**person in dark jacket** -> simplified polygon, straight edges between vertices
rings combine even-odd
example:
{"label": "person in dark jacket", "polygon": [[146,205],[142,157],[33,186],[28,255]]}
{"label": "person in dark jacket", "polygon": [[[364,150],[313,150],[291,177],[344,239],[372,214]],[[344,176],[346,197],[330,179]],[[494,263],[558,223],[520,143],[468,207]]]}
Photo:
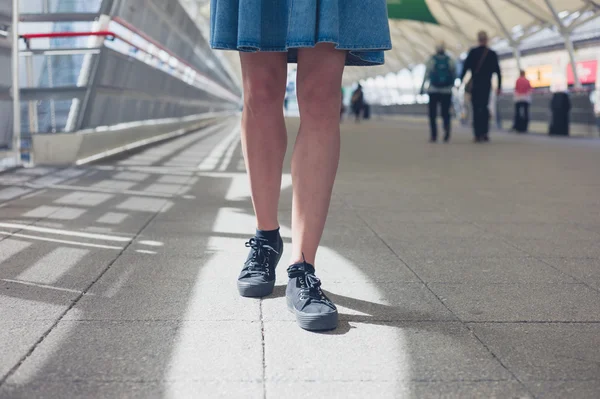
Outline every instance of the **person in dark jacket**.
{"label": "person in dark jacket", "polygon": [[355,115],[355,119],[357,123],[359,122],[365,105],[364,97],[364,93],[360,84],[358,86],[353,93],[351,101],[351,105],[352,111]]}
{"label": "person in dark jacket", "polygon": [[466,90],[471,93],[471,100],[473,107],[473,118],[474,138],[475,142],[489,141],[489,123],[490,115],[489,106],[492,84],[492,78],[493,74],[497,74],[498,78],[498,94],[500,94],[502,85],[502,77],[497,54],[488,47],[488,34],[482,30],[478,35],[479,46],[471,49],[465,62],[461,78],[461,82],[469,69],[471,72],[471,79],[467,84]]}
{"label": "person in dark jacket", "polygon": [[552,115],[549,134],[552,135],[559,135],[568,136],[570,132],[569,131],[571,103],[569,95],[567,92],[561,91],[563,92],[556,92],[553,96],[550,104]]}

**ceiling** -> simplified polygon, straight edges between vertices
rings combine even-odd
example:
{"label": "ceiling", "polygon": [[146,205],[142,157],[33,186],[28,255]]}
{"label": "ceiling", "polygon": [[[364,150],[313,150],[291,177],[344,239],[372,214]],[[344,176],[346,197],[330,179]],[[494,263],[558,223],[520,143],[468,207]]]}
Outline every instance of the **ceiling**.
{"label": "ceiling", "polygon": [[[572,29],[600,15],[600,0],[424,0],[439,25],[408,20],[390,20],[390,28],[394,49],[386,53],[386,64],[378,67],[348,67],[344,77],[345,85],[369,77],[382,75],[423,63],[433,53],[436,43],[444,41],[449,52],[457,56],[465,52],[473,45],[478,31],[485,29],[493,40],[507,40],[515,47],[522,41],[534,35],[542,29],[558,25],[555,16],[559,16],[566,30]],[[209,0],[180,0],[204,32],[208,36],[209,16]],[[238,82],[241,74],[238,58],[236,52],[219,52],[229,65],[230,71]]]}

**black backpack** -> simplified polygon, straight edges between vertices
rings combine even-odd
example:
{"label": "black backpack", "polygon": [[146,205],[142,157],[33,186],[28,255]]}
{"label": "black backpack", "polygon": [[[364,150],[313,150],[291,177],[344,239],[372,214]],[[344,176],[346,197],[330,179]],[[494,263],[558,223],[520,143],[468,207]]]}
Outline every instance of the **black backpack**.
{"label": "black backpack", "polygon": [[434,65],[429,77],[431,86],[438,88],[445,88],[453,86],[455,78],[452,73],[450,66],[450,57],[445,54],[438,54],[433,57]]}

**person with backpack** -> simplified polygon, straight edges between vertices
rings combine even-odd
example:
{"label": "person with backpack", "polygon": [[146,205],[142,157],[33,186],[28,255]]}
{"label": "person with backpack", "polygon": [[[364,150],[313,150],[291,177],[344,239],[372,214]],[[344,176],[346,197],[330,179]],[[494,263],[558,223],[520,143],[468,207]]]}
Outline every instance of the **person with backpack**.
{"label": "person with backpack", "polygon": [[446,54],[444,42],[436,45],[436,53],[430,59],[427,64],[424,80],[421,89],[421,93],[424,93],[425,85],[429,82],[428,94],[429,96],[429,114],[431,133],[430,142],[434,143],[437,142],[437,116],[438,104],[441,105],[441,112],[443,120],[445,133],[444,142],[450,141],[451,128],[450,109],[452,102],[452,93],[456,76],[456,63],[450,56]]}

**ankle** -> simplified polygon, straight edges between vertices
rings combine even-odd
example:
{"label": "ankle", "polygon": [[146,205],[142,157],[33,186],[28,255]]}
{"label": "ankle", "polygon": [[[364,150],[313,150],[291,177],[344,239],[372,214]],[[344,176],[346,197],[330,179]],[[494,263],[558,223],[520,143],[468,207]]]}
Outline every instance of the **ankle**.
{"label": "ankle", "polygon": [[280,236],[280,228],[278,227],[274,229],[265,229],[257,228],[256,231],[256,237],[259,238],[265,239],[270,242],[275,242]]}
{"label": "ankle", "polygon": [[303,264],[305,263],[310,265],[314,267],[315,263],[315,261],[314,257],[304,257],[301,255],[299,256],[292,256],[289,263],[290,266],[299,264]]}

